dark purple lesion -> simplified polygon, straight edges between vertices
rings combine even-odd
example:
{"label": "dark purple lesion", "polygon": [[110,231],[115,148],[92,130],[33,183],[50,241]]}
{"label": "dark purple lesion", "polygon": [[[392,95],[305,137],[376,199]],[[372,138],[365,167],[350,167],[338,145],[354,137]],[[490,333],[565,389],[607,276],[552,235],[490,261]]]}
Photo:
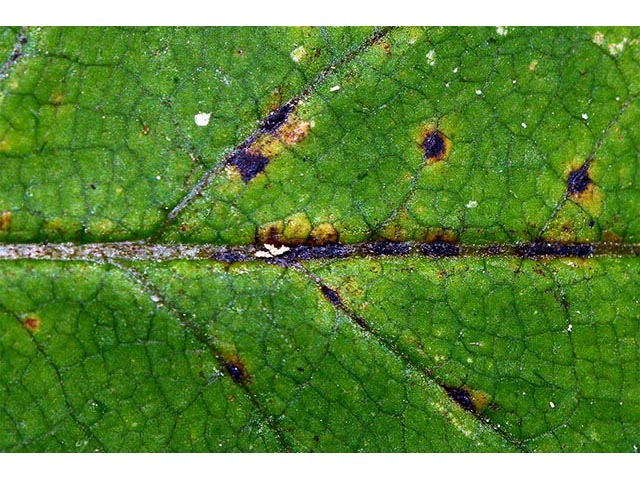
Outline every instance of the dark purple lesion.
{"label": "dark purple lesion", "polygon": [[295,102],[292,101],[281,106],[270,113],[262,122],[260,126],[260,130],[264,132],[270,133],[274,133],[278,128],[285,124],[290,113],[294,110],[295,106]]}
{"label": "dark purple lesion", "polygon": [[577,196],[584,192],[593,182],[589,176],[589,162],[587,161],[578,168],[571,171],[568,176],[567,181],[567,193],[570,195]]}
{"label": "dark purple lesion", "polygon": [[443,133],[438,130],[435,130],[427,133],[421,145],[424,152],[424,155],[427,160],[442,160],[446,154],[447,144]]}
{"label": "dark purple lesion", "polygon": [[447,386],[443,386],[443,387],[449,397],[459,405],[460,407],[469,412],[474,413],[476,412],[476,408],[474,404],[470,393],[467,389],[458,387]]}
{"label": "dark purple lesion", "polygon": [[269,162],[268,158],[262,155],[244,150],[240,150],[232,155],[229,159],[229,163],[237,168],[244,182],[247,183],[257,176],[259,174],[264,171]]}
{"label": "dark purple lesion", "polygon": [[236,359],[231,359],[233,360],[228,360],[223,363],[225,369],[231,378],[235,383],[248,383],[249,379],[248,373],[244,364]]}

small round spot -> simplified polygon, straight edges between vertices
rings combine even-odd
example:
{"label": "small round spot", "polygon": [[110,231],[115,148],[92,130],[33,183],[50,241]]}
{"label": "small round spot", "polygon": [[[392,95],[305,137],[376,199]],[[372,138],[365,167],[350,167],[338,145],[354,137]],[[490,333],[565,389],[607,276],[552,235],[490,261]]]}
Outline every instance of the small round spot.
{"label": "small round spot", "polygon": [[30,314],[25,316],[22,320],[22,324],[28,331],[32,333],[36,333],[40,330],[41,320],[37,315]]}

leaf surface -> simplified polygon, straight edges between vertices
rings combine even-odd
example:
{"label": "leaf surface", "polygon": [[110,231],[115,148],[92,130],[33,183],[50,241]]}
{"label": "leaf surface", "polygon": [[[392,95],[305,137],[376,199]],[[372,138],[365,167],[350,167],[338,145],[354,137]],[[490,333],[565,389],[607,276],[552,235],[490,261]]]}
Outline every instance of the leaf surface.
{"label": "leaf surface", "polygon": [[0,36],[0,142],[0,376],[0,450],[14,451],[636,451],[640,435],[639,309],[640,195],[639,157],[640,52],[635,28],[491,28],[300,28],[132,29],[4,28]]}

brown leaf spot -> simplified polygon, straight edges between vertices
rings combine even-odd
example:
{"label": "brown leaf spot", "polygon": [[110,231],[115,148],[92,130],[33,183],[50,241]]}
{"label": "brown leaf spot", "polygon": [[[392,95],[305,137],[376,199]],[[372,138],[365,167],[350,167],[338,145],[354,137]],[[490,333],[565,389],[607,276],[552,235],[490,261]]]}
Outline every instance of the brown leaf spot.
{"label": "brown leaf spot", "polygon": [[280,220],[279,221],[269,222],[257,227],[256,234],[256,239],[257,243],[268,244],[278,246],[283,244],[284,221]]}
{"label": "brown leaf spot", "polygon": [[12,215],[12,211],[5,211],[0,214],[0,231],[8,231],[11,224]]}
{"label": "brown leaf spot", "polygon": [[36,333],[40,330],[41,320],[37,315],[30,314],[25,316],[22,320],[22,324],[28,331],[32,333]]}
{"label": "brown leaf spot", "polygon": [[622,236],[613,232],[609,231],[605,231],[604,233],[603,231],[603,239],[605,242],[616,243],[623,243],[624,240]]}

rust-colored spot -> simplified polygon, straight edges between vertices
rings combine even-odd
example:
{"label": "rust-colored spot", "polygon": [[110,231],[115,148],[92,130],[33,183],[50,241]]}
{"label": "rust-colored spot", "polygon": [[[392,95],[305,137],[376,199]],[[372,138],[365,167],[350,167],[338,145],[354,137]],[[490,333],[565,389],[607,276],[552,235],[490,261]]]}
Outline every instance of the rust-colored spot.
{"label": "rust-colored spot", "polygon": [[426,125],[421,131],[419,142],[421,148],[425,159],[429,164],[435,163],[446,159],[449,153],[451,145],[451,140],[442,132],[432,125]]}
{"label": "rust-colored spot", "polygon": [[0,231],[8,231],[11,224],[12,215],[12,211],[5,211],[0,214]]}
{"label": "rust-colored spot", "polygon": [[603,231],[603,239],[605,242],[616,243],[623,243],[624,240],[622,236],[613,232],[609,231],[605,231],[604,233]]}
{"label": "rust-colored spot", "polygon": [[148,135],[150,132],[150,128],[145,124],[143,124],[142,127],[142,131],[143,135]]}
{"label": "rust-colored spot", "polygon": [[291,120],[283,124],[278,131],[278,133],[283,142],[289,145],[293,145],[303,140],[308,134],[312,126],[310,122],[302,120],[298,118],[292,118]]}
{"label": "rust-colored spot", "polygon": [[387,56],[389,57],[392,55],[392,51],[391,46],[389,42],[385,40],[384,40],[379,43],[382,48]]}
{"label": "rust-colored spot", "polygon": [[25,316],[22,320],[22,324],[26,329],[32,333],[36,333],[40,330],[41,320],[38,316],[30,314]]}

